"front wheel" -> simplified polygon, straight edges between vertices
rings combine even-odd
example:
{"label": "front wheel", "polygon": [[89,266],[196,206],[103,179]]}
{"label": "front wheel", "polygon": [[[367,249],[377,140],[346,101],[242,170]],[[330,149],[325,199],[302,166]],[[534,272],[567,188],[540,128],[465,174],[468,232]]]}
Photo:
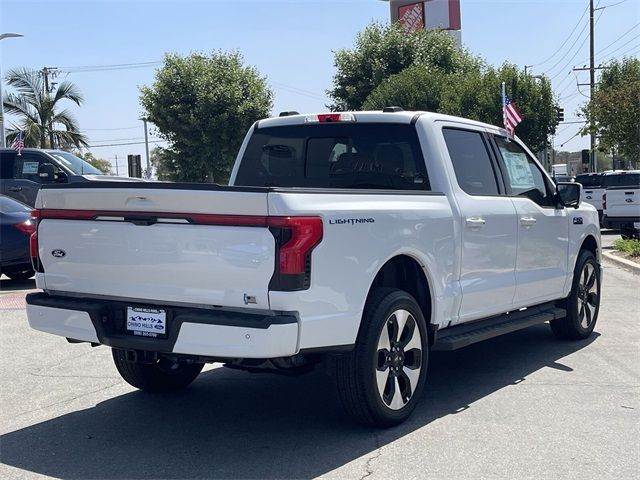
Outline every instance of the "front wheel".
{"label": "front wheel", "polygon": [[118,371],[124,380],[131,385],[139,389],[152,392],[159,392],[183,389],[193,382],[201,371],[204,365],[203,363],[195,363],[175,362],[165,358],[161,358],[155,363],[148,364],[127,361],[125,350],[112,348],[112,354],[115,365]]}
{"label": "front wheel", "polygon": [[601,270],[593,253],[582,250],[579,255],[575,267],[571,293],[564,302],[564,307],[567,311],[567,317],[549,322],[553,332],[558,338],[572,340],[585,339],[590,335],[594,328],[598,317],[601,291]]}
{"label": "front wheel", "polygon": [[410,416],[420,398],[426,378],[428,359],[428,341],[426,325],[420,307],[412,296],[406,292],[395,289],[377,289],[371,293],[364,312],[360,331],[354,351],[336,358],[334,373],[339,396],[346,411],[358,422],[366,425],[388,427],[401,423]]}

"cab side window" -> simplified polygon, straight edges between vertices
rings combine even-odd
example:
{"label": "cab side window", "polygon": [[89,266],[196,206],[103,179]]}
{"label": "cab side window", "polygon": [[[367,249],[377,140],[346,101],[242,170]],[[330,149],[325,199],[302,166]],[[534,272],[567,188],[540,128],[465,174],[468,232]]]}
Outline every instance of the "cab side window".
{"label": "cab side window", "polygon": [[504,137],[498,137],[494,137],[504,165],[504,173],[506,185],[512,196],[521,196],[526,197],[543,207],[554,206],[554,197],[553,190],[547,181],[539,166],[535,162],[518,144]]}
{"label": "cab side window", "polygon": [[443,128],[443,134],[454,169],[458,185],[469,195],[477,196],[498,195],[499,191],[497,179],[488,150],[481,132],[451,128]]}

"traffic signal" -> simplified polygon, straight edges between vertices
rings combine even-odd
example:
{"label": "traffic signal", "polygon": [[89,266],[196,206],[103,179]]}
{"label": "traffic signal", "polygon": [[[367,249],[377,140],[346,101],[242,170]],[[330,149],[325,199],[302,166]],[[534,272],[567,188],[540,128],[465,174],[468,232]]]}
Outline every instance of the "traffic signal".
{"label": "traffic signal", "polygon": [[581,162],[583,166],[587,166],[588,167],[590,163],[590,151],[587,149],[583,149],[581,152]]}
{"label": "traffic signal", "polygon": [[129,177],[142,178],[142,174],[141,157],[140,155],[127,155],[128,165],[128,173]]}
{"label": "traffic signal", "polygon": [[565,109],[557,107],[559,108],[556,108],[557,114],[557,121],[560,122],[564,122],[564,110]]}

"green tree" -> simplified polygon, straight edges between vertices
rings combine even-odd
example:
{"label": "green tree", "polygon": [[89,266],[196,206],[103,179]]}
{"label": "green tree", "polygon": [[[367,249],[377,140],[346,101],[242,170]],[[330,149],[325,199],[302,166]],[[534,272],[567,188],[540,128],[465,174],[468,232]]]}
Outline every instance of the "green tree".
{"label": "green tree", "polygon": [[501,84],[504,80],[509,96],[524,116],[524,120],[516,129],[516,133],[534,152],[544,149],[548,136],[554,132],[557,124],[555,105],[550,83],[546,78],[536,79],[518,70],[516,66],[507,64],[498,69],[478,63],[475,68],[459,72],[447,73],[437,69],[422,65],[414,65],[384,80],[366,99],[363,108],[374,110],[390,105],[396,105],[408,110],[424,110],[465,117],[496,125],[502,125]]}
{"label": "green tree", "polygon": [[387,78],[415,64],[419,64],[444,73],[463,71],[476,68],[479,61],[458,48],[452,38],[446,32],[420,30],[409,34],[398,24],[389,24],[372,23],[356,36],[354,49],[342,49],[334,53],[334,64],[337,71],[334,77],[334,88],[328,91],[329,96],[334,99],[333,110],[361,110],[371,92]]}
{"label": "green tree", "polygon": [[[632,165],[632,169],[640,160],[640,58],[625,58],[620,61],[616,60],[609,63],[603,70],[593,97],[582,109],[582,115],[587,119],[587,126],[582,129],[582,134],[594,134],[599,138],[598,149],[607,153],[613,150],[619,155],[624,156]],[[592,119],[594,123],[594,129],[590,126]]]}
{"label": "green tree", "polygon": [[80,132],[79,127],[75,119],[68,110],[60,110],[60,104],[67,100],[80,106],[83,99],[78,89],[72,82],[66,81],[61,82],[50,92],[45,91],[45,87],[40,72],[21,68],[10,70],[5,77],[8,84],[16,90],[17,94],[7,94],[3,100],[5,113],[13,114],[19,117],[19,123],[10,126],[7,130],[7,144],[12,143],[19,131],[24,131],[25,147],[54,148],[66,145],[71,145],[79,147],[88,145],[86,137]]}
{"label": "green tree", "polygon": [[111,164],[108,160],[95,157],[90,151],[84,152],[84,153],[78,150],[74,150],[73,154],[83,159],[90,164],[105,174],[110,175],[112,168]]}
{"label": "green tree", "polygon": [[175,160],[178,158],[176,154],[170,150],[160,147],[154,147],[150,153],[150,159],[151,165],[156,169],[157,179],[165,181],[179,181],[182,177],[180,170],[181,165]]}
{"label": "green tree", "polygon": [[394,104],[408,110],[424,110],[466,117],[497,125],[502,125],[501,82],[505,82],[509,97],[515,102],[525,119],[516,129],[516,134],[535,151],[544,149],[557,124],[555,105],[550,83],[547,78],[538,79],[526,74],[515,66],[507,63],[498,68],[488,65],[479,57],[457,47],[445,32],[423,31],[406,34],[401,27],[372,24],[357,36],[355,49],[338,51],[335,55],[335,62],[338,72],[334,78],[335,88],[329,92],[336,102],[333,109],[380,109]]}
{"label": "green tree", "polygon": [[197,53],[185,57],[175,54],[166,54],[163,67],[157,71],[153,85],[141,87],[141,104],[149,121],[155,125],[161,137],[169,142],[169,147],[161,152],[161,158],[172,160],[162,162],[164,175],[175,180],[220,183],[227,182],[237,152],[248,129],[256,120],[268,116],[272,106],[272,94],[265,80],[254,67],[244,66],[242,56],[236,52],[226,53],[218,51],[208,55]]}

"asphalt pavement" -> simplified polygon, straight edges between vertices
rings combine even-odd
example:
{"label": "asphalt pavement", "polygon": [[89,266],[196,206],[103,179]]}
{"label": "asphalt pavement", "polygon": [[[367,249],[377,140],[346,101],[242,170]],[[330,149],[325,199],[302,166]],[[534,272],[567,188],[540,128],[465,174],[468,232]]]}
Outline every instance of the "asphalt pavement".
{"label": "asphalt pavement", "polygon": [[[408,423],[384,431],[355,426],[341,411],[330,379],[319,371],[299,377],[252,374],[211,365],[186,391],[158,396],[137,391],[119,378],[106,347],[94,348],[28,329],[22,298],[34,283],[0,280],[0,461],[0,479],[63,478],[67,479],[264,478],[408,479],[413,478],[456,479],[497,478],[503,479],[639,478],[640,462],[640,276],[605,261],[602,306],[594,335],[586,341],[562,342],[553,338],[548,325],[540,325],[452,352],[434,352],[430,359],[429,380],[421,403]],[[612,239],[604,235],[603,246]]]}

